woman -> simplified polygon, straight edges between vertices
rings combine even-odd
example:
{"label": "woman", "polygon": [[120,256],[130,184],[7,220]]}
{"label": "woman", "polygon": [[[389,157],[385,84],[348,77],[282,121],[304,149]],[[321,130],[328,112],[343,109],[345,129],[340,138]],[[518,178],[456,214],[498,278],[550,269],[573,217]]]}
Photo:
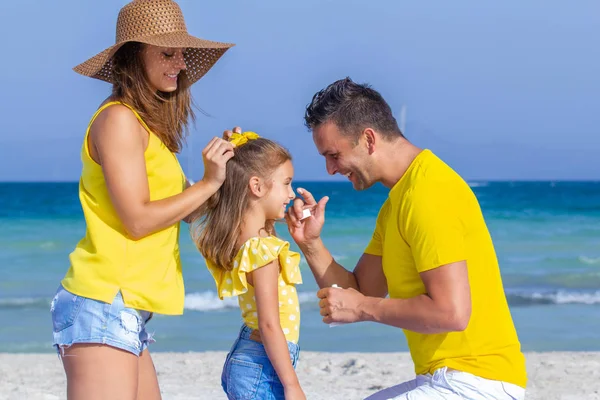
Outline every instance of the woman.
{"label": "woman", "polygon": [[191,106],[190,85],[202,77],[232,44],[213,42],[188,36],[180,7],[172,0],[135,0],[121,8],[117,23],[116,44],[76,67],[75,72],[112,83],[112,94],[92,117],[86,133],[81,154],[83,167],[79,188],[79,195],[87,225],[86,234],[70,256],[71,265],[51,305],[55,346],[62,358],[67,378],[68,399],[161,399],[155,370],[147,346],[153,340],[144,327],[154,313],[175,315],[183,313],[184,291],[178,247],[179,223],[194,211],[219,189],[225,177],[225,164],[233,155],[233,145],[222,139],[214,137],[203,151],[205,170],[204,179],[192,185],[187,181],[174,154],[180,151],[189,120],[195,118]]}

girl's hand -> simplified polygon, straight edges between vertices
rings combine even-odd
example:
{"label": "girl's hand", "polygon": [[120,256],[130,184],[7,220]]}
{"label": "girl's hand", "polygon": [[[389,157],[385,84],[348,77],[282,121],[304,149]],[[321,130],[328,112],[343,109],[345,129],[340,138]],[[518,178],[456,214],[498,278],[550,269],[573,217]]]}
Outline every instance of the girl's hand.
{"label": "girl's hand", "polygon": [[304,393],[299,384],[297,385],[289,386],[285,386],[284,389],[285,400],[306,400],[306,397]]}
{"label": "girl's hand", "polygon": [[204,176],[202,181],[212,187],[216,191],[221,186],[225,179],[226,173],[226,162],[233,157],[234,153],[233,151],[234,147],[231,143],[220,138],[214,137],[204,149],[202,152],[204,165]]}

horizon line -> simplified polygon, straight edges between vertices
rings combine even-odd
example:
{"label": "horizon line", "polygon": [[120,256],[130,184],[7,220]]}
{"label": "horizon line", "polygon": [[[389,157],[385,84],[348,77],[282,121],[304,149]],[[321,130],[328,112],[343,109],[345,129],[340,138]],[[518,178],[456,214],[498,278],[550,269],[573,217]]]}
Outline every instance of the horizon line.
{"label": "horizon line", "polygon": [[[572,178],[562,179],[505,179],[468,179],[462,178],[468,183],[504,183],[517,182],[528,183],[545,182],[552,183],[569,182],[592,183],[600,183],[600,180]],[[9,183],[16,184],[27,183],[31,184],[38,183],[79,183],[79,180],[0,180],[0,184],[5,184]],[[342,183],[351,184],[351,182],[341,179],[301,179],[293,181],[297,183],[300,182],[323,183],[321,182],[334,183]]]}

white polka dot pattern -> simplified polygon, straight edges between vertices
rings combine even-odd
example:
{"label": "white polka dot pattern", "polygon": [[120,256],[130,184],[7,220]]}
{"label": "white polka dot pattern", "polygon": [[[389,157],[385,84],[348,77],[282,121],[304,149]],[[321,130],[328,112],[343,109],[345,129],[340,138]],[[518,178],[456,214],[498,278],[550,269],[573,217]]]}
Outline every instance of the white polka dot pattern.
{"label": "white polka dot pattern", "polygon": [[250,328],[258,329],[258,317],[254,287],[247,282],[247,274],[274,261],[279,261],[280,271],[278,279],[279,309],[281,327],[288,341],[297,342],[299,335],[300,309],[295,284],[301,284],[302,280],[299,268],[300,255],[289,250],[289,243],[275,237],[252,238],[243,245],[233,263],[231,270],[221,270],[208,261],[206,263],[217,284],[221,298],[231,296],[237,296],[244,321]]}

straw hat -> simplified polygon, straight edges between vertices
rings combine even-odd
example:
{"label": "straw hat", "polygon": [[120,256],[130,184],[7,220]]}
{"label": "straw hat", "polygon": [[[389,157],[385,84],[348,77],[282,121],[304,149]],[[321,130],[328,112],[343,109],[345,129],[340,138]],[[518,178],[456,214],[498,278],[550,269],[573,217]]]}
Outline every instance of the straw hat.
{"label": "straw hat", "polygon": [[188,34],[183,15],[178,4],[171,0],[133,0],[122,8],[119,12],[116,29],[116,40],[115,44],[89,59],[73,68],[77,73],[112,83],[112,63],[113,57],[117,50],[126,43],[134,41],[164,47],[186,48],[184,57],[187,68],[185,72],[191,85],[202,77],[233,44],[210,41],[194,37]]}

